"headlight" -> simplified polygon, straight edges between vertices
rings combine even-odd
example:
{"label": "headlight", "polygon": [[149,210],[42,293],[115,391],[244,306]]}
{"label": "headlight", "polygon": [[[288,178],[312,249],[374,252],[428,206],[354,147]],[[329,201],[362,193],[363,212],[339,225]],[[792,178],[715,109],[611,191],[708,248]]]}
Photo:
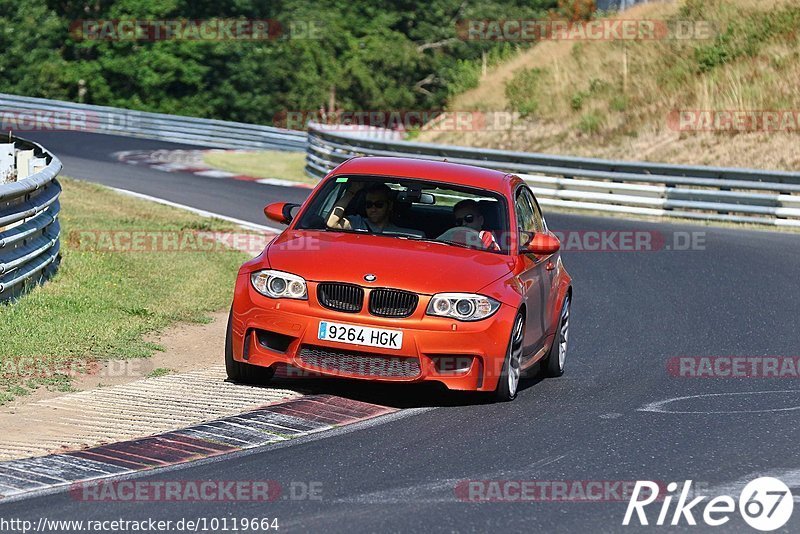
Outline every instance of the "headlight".
{"label": "headlight", "polygon": [[301,277],[293,274],[272,270],[261,270],[251,274],[251,282],[253,286],[259,293],[272,298],[280,298],[307,299],[307,290],[306,281]]}
{"label": "headlight", "polygon": [[500,308],[500,303],[488,297],[476,294],[460,293],[439,293],[432,297],[426,312],[429,315],[448,317],[463,321],[474,321],[486,318],[494,314]]}

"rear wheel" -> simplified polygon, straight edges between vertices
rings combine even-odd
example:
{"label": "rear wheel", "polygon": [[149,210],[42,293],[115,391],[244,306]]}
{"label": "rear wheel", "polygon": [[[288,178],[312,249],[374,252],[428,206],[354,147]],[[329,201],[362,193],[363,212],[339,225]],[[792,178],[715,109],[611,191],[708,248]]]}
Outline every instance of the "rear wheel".
{"label": "rear wheel", "polygon": [[552,345],[546,359],[542,365],[542,375],[549,377],[558,377],[563,375],[565,367],[565,362],[567,351],[569,329],[570,307],[570,298],[568,294],[564,301]]}
{"label": "rear wheel", "polygon": [[520,380],[520,363],[522,352],[524,333],[524,319],[521,313],[516,316],[512,329],[506,355],[499,380],[495,392],[495,399],[500,402],[511,401],[516,397]]}
{"label": "rear wheel", "polygon": [[229,315],[226,334],[225,351],[225,364],[227,376],[230,380],[240,383],[257,385],[260,384],[265,384],[271,379],[274,374],[274,368],[256,366],[234,360],[232,349],[232,310]]}

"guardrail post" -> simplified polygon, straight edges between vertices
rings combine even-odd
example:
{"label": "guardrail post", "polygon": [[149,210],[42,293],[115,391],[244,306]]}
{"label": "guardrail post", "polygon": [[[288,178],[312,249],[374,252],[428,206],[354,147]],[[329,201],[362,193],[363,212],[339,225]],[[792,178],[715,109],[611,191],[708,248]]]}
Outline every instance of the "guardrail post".
{"label": "guardrail post", "polygon": [[19,150],[16,154],[17,181],[25,179],[30,175],[30,162],[34,156],[33,150]]}
{"label": "guardrail post", "polygon": [[16,180],[14,154],[15,152],[14,143],[5,143],[0,145],[0,185],[14,181]]}

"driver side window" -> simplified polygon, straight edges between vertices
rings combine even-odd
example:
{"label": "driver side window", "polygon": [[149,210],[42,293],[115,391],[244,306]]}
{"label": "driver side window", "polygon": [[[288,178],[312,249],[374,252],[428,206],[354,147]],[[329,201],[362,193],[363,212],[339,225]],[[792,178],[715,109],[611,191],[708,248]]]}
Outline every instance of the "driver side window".
{"label": "driver side window", "polygon": [[540,233],[545,231],[544,221],[537,203],[529,189],[522,187],[520,190],[518,198],[518,203],[524,205],[525,221],[524,230],[529,232]]}
{"label": "driver side window", "polygon": [[521,233],[520,238],[520,244],[525,243],[531,239],[534,233],[540,233],[544,231],[544,225],[542,217],[537,205],[533,198],[532,193],[525,187],[520,187],[518,191],[515,203],[515,207],[518,229]]}
{"label": "driver side window", "polygon": [[542,233],[546,231],[544,220],[539,206],[534,197],[528,192],[528,196],[532,207],[534,220],[534,225],[536,233]]}
{"label": "driver side window", "polygon": [[535,221],[534,210],[529,198],[526,197],[526,188],[520,188],[517,193],[515,204],[515,208],[518,230],[526,232],[536,232],[536,225]]}
{"label": "driver side window", "polygon": [[522,246],[528,242],[532,237],[530,228],[532,227],[533,213],[529,204],[525,200],[524,195],[524,189],[520,188],[517,192],[515,203],[516,222],[519,235],[519,245]]}

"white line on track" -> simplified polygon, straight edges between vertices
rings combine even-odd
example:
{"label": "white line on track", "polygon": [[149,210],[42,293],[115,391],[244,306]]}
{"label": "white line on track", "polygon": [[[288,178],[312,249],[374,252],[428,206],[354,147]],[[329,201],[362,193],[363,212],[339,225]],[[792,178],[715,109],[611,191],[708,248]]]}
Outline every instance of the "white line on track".
{"label": "white line on track", "polygon": [[118,188],[110,187],[110,189],[122,194],[189,211],[203,217],[214,218],[219,219],[233,223],[247,229],[268,232],[281,232],[285,229],[271,226],[257,224],[220,214],[203,210],[186,205],[177,203],[156,197],[127,190]]}
{"label": "white line on track", "polygon": [[731,392],[719,393],[711,393],[676,397],[649,403],[642,407],[636,411],[647,412],[677,414],[731,414],[754,413],[778,412],[800,410],[800,405],[782,408],[773,408],[749,410],[690,410],[670,409],[666,407],[670,404],[679,401],[719,397],[732,396],[755,395],[781,394],[800,395],[800,390],[774,390],[770,391]]}
{"label": "white line on track", "polygon": [[796,491],[800,486],[800,469],[794,468],[775,468],[762,471],[752,472],[732,482],[718,485],[703,489],[702,493],[712,496],[723,495],[738,496],[746,485],[751,481],[757,478],[764,477],[771,477],[779,479],[792,489],[794,502],[800,502],[800,494]]}

